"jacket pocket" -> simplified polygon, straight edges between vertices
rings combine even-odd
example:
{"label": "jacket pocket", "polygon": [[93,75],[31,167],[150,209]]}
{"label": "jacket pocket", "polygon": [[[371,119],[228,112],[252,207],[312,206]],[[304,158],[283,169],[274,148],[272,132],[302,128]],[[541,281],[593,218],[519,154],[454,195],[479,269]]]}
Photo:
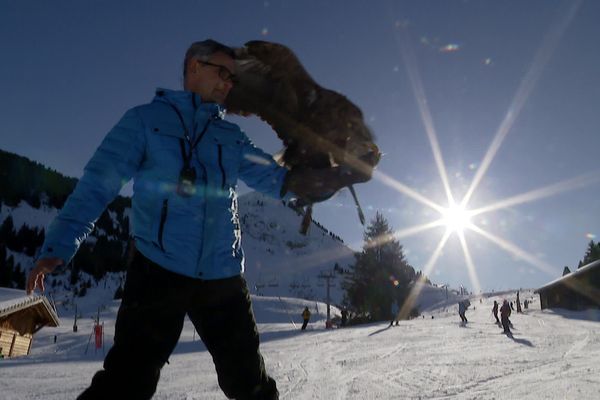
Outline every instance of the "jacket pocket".
{"label": "jacket pocket", "polygon": [[168,213],[168,199],[164,199],[163,201],[160,218],[160,222],[158,232],[158,243],[160,247],[163,252],[165,251],[163,242],[163,238],[164,228],[166,221]]}
{"label": "jacket pocket", "polygon": [[218,164],[221,174],[222,179],[221,182],[221,188],[223,189],[225,188],[226,180],[226,174],[225,169],[223,165],[223,148],[222,144],[218,144]]}
{"label": "jacket pocket", "polygon": [[231,186],[235,186],[237,179],[241,161],[242,147],[241,141],[230,138],[222,137],[215,137],[214,139],[217,149],[217,167],[221,176],[220,186],[222,190]]}

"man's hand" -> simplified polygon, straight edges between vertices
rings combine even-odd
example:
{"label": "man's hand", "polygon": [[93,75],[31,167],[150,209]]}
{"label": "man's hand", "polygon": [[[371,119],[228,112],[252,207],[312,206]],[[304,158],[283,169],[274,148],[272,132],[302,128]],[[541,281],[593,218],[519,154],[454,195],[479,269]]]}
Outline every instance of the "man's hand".
{"label": "man's hand", "polygon": [[49,258],[45,258],[39,259],[36,263],[34,268],[29,273],[26,287],[26,291],[28,295],[32,293],[38,287],[42,293],[45,290],[44,283],[45,274],[50,273],[58,266],[64,263],[62,259],[54,257]]}

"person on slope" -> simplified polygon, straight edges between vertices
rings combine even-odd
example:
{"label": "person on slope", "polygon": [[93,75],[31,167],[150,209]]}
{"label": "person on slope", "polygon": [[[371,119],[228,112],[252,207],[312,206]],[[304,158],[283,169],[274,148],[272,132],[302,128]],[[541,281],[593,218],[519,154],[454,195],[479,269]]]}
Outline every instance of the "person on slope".
{"label": "person on slope", "polygon": [[392,326],[394,323],[395,321],[395,325],[398,326],[399,322],[398,320],[399,316],[399,309],[397,301],[393,301],[391,307],[391,318],[390,325],[388,326]]}
{"label": "person on slope", "polygon": [[459,309],[459,315],[461,319],[462,323],[465,323],[465,325],[468,321],[465,314],[467,309],[470,305],[470,304],[469,300],[463,300],[458,303]]}
{"label": "person on slope", "polygon": [[501,323],[498,317],[498,312],[499,306],[497,301],[494,301],[494,304],[492,309],[492,313],[494,316],[497,324],[499,324]]}
{"label": "person on slope", "polygon": [[303,323],[301,330],[305,330],[310,319],[311,314],[307,306],[305,308],[302,313]]}
{"label": "person on slope", "polygon": [[502,305],[500,309],[501,319],[501,323],[504,330],[504,333],[511,334],[510,327],[511,324],[509,318],[511,314],[511,309],[509,304],[507,300],[504,300]]}
{"label": "person on slope", "polygon": [[341,326],[344,327],[346,326],[348,318],[348,312],[346,308],[343,308],[341,312]]}

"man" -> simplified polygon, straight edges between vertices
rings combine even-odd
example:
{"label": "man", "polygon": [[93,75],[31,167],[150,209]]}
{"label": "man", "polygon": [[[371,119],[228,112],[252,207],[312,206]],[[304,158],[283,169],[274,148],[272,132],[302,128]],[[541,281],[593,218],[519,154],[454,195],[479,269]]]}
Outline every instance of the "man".
{"label": "man", "polygon": [[467,309],[470,305],[470,302],[467,300],[463,300],[458,303],[459,307],[459,314],[462,323],[466,324],[468,321],[465,314]]}
{"label": "man", "polygon": [[341,326],[344,327],[346,326],[348,316],[348,312],[346,308],[345,308],[341,310]]}
{"label": "man", "polygon": [[104,369],[96,373],[89,388],[81,394],[80,399],[150,398],[155,392],[162,366],[166,363],[178,340],[187,313],[214,360],[220,386],[229,399],[278,399],[276,382],[268,376],[259,349],[259,338],[246,283],[242,276],[243,260],[235,189],[238,177],[252,188],[277,198],[290,199],[294,193],[300,197],[318,195],[319,188],[311,187],[312,178],[319,177],[319,171],[303,171],[302,176],[277,165],[271,156],[256,148],[238,126],[225,121],[222,105],[234,83],[235,73],[234,51],[210,39],[190,45],[184,63],[184,91],[158,90],[152,103],[130,109],[107,135],[86,167],[83,176],[58,216],[49,226],[39,259],[28,277],[27,290],[29,294],[37,287],[44,291],[44,275],[69,262],[79,245],[92,230],[96,219],[129,179],[134,178],[132,204],[133,224],[136,252],[127,274],[123,297],[116,321],[114,344],[104,360]]}
{"label": "man", "polygon": [[311,314],[307,306],[305,308],[302,313],[303,323],[301,330],[305,330],[310,319]]}
{"label": "man", "polygon": [[399,323],[398,317],[399,319],[399,309],[398,302],[394,300],[391,305],[391,312],[392,316],[389,327],[390,325],[391,327],[394,323],[394,321],[397,327]]}
{"label": "man", "polygon": [[510,327],[511,324],[509,318],[511,314],[511,309],[507,300],[504,300],[502,305],[500,309],[501,319],[501,323],[505,334],[511,334]]}
{"label": "man", "polygon": [[497,324],[500,324],[500,320],[498,318],[498,304],[496,300],[494,300],[494,304],[492,309],[492,313],[494,316]]}

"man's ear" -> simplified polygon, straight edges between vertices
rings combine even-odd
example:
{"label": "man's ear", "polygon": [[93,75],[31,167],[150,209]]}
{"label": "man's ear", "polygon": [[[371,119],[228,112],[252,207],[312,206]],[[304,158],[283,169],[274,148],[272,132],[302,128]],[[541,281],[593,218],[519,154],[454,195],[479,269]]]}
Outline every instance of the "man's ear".
{"label": "man's ear", "polygon": [[194,72],[196,73],[200,73],[200,70],[202,67],[203,66],[200,60],[196,58],[194,60]]}
{"label": "man's ear", "polygon": [[189,74],[197,74],[199,71],[200,65],[199,61],[197,57],[193,57],[188,60],[187,68],[186,69]]}

